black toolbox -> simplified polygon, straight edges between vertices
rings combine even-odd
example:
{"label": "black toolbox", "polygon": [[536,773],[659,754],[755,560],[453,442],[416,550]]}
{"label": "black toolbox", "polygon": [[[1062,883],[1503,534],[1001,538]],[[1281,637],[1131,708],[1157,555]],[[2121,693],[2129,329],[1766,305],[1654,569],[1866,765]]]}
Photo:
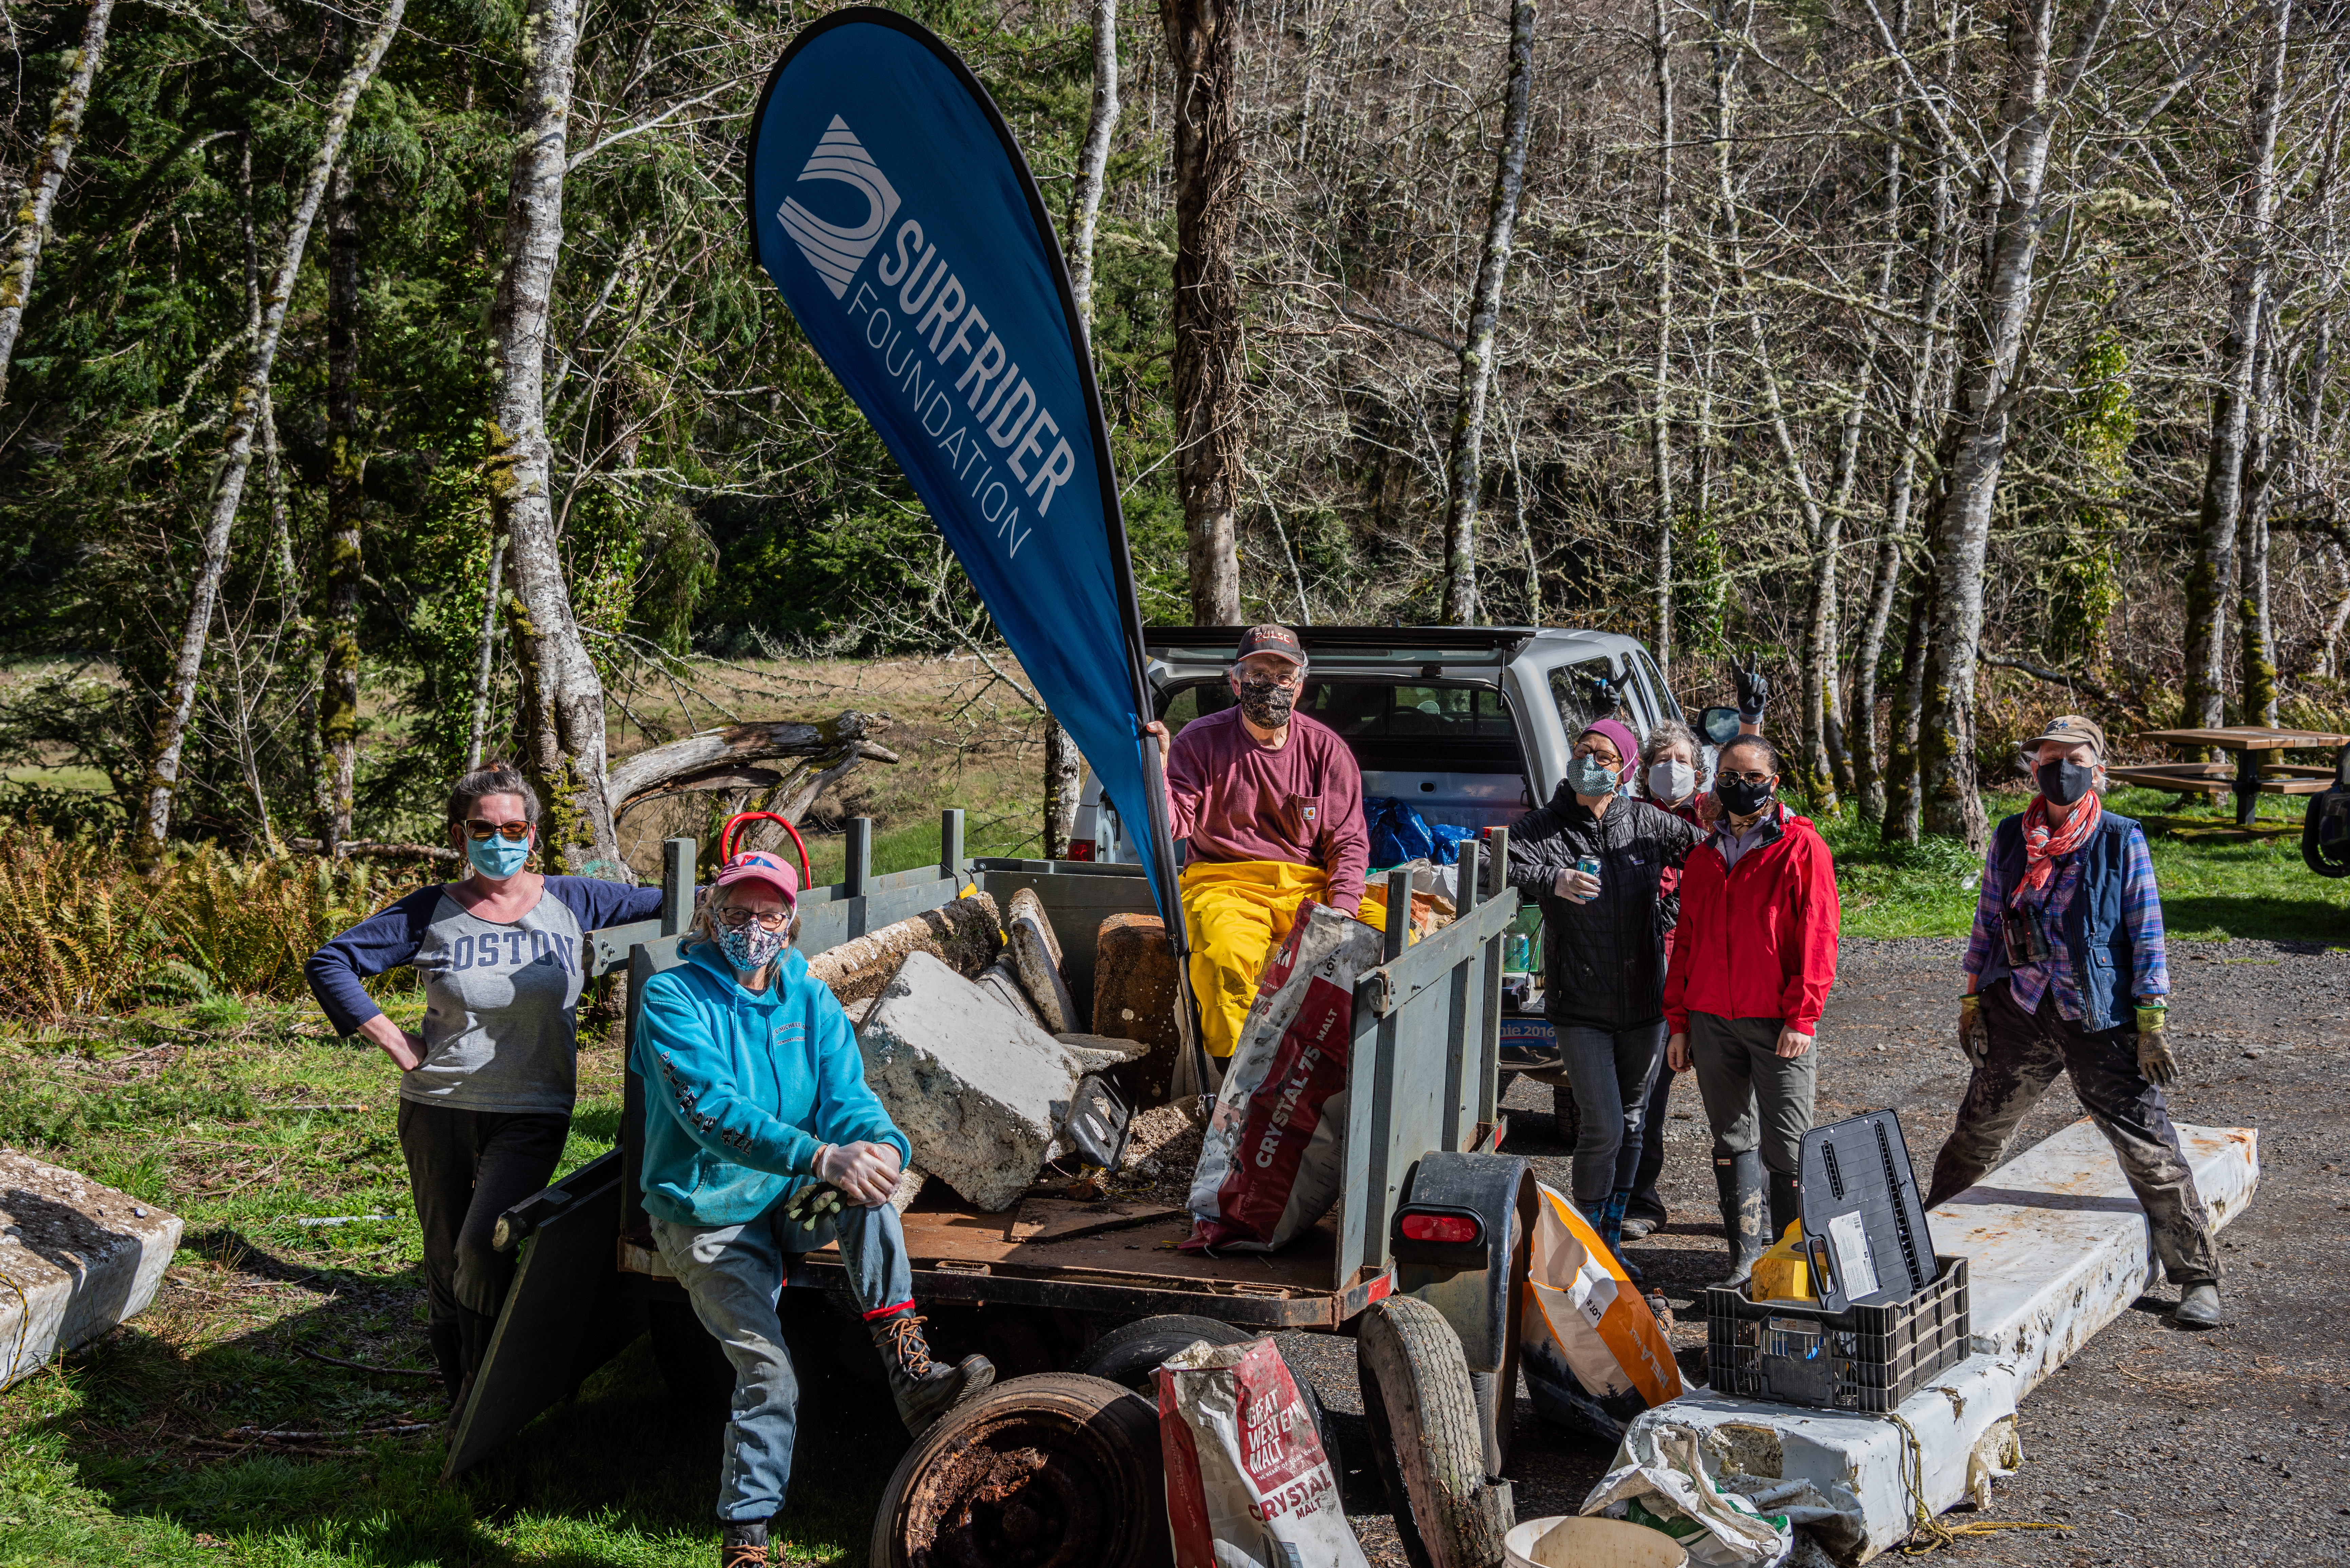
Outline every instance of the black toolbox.
{"label": "black toolbox", "polygon": [[1754,1303],[1738,1287],[1713,1286],[1707,1290],[1709,1384],[1715,1392],[1808,1407],[1879,1414],[1889,1412],[1968,1355],[1970,1319],[1967,1260],[1938,1254],[1933,1280],[1908,1300],[1891,1304],[1850,1306],[1838,1313],[1803,1304]]}

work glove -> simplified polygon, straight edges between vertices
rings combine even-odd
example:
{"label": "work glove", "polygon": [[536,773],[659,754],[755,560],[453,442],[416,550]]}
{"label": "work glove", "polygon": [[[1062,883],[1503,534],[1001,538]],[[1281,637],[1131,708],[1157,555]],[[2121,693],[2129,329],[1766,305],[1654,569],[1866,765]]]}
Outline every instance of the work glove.
{"label": "work glove", "polygon": [[868,1207],[888,1201],[895,1190],[900,1175],[899,1154],[893,1146],[857,1141],[847,1145],[822,1145],[815,1158],[813,1175],[838,1189],[851,1201]]}
{"label": "work glove", "polygon": [[1981,1068],[1987,1063],[1989,1043],[1987,1026],[1981,1017],[1981,994],[1970,993],[1961,996],[1958,1030],[1958,1044],[1962,1054],[1974,1067]]}
{"label": "work glove", "polygon": [[2176,1083],[2178,1075],[2176,1058],[2166,1039],[2167,1007],[2137,1007],[2136,1012],[2137,1059],[2142,1075],[2152,1084],[2166,1088]]}
{"label": "work glove", "polygon": [[1770,681],[1760,670],[1738,669],[1733,671],[1737,705],[1742,722],[1760,722],[1770,694]]}

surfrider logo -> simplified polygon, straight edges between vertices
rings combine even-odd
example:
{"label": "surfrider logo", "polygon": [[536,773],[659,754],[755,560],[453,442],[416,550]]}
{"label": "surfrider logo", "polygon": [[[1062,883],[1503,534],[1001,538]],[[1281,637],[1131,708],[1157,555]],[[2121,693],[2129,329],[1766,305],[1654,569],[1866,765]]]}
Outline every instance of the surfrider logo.
{"label": "surfrider logo", "polygon": [[779,222],[837,299],[844,296],[852,278],[899,209],[901,198],[841,117],[835,115],[799,177],[800,182],[819,180],[840,182],[862,192],[870,202],[866,221],[852,227],[837,225],[822,219],[795,199],[786,199],[778,214]]}

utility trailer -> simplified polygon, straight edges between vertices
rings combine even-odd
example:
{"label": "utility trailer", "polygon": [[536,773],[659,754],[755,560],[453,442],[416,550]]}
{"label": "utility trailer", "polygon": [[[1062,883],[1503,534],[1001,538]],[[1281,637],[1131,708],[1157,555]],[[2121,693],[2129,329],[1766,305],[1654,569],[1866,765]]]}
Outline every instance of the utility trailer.
{"label": "utility trailer", "polygon": [[[1512,1516],[1504,1468],[1516,1396],[1518,1330],[1536,1194],[1524,1159],[1499,1153],[1498,1078],[1503,937],[1519,906],[1502,877],[1507,830],[1465,846],[1456,919],[1409,946],[1409,875],[1391,874],[1384,961],[1356,986],[1346,1106],[1345,1179],[1335,1211],[1280,1253],[1183,1254],[1188,1215],[1049,1241],[1009,1213],[977,1213],[934,1181],[902,1218],[917,1300],[945,1338],[972,1324],[1009,1379],[952,1412],[910,1449],[887,1490],[875,1523],[871,1563],[890,1568],[958,1533],[957,1561],[1029,1561],[1040,1539],[1061,1542],[1034,1560],[1139,1566],[1169,1557],[1154,1417],[1132,1395],[1163,1355],[1199,1337],[1234,1339],[1289,1329],[1356,1336],[1378,1466],[1412,1559],[1440,1568],[1487,1559]],[[666,1372],[710,1348],[655,1251],[639,1195],[644,1094],[631,1068],[619,1146],[507,1212],[497,1242],[522,1253],[498,1325],[450,1445],[449,1473],[468,1469],[650,1326]],[[850,823],[845,881],[803,892],[801,947],[810,956],[979,888],[1003,905],[1021,887],[1035,890],[1062,945],[1072,994],[1091,995],[1096,933],[1109,915],[1157,913],[1140,866],[965,857],[961,811],[946,812],[940,863],[883,877],[870,874],[871,823]],[[673,964],[691,899],[692,840],[669,843],[662,919],[588,937],[591,973],[629,966],[630,1059],[642,981]],[[846,1281],[836,1249],[794,1258],[787,1285],[847,1302]]]}

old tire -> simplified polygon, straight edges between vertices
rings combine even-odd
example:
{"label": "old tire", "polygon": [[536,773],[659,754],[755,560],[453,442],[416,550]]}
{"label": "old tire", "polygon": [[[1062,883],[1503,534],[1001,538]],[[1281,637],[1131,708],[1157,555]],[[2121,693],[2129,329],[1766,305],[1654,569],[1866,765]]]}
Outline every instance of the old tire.
{"label": "old tire", "polygon": [[1436,1309],[1415,1298],[1396,1295],[1374,1304],[1363,1316],[1357,1342],[1362,1392],[1378,1467],[1400,1540],[1413,1568],[1490,1568],[1503,1558],[1503,1541],[1511,1523],[1506,1490],[1485,1483],[1485,1445],[1479,1401],[1457,1337]]}
{"label": "old tire", "polygon": [[1564,1083],[1553,1086],[1555,1140],[1562,1147],[1571,1150],[1579,1143],[1581,1116],[1573,1089]]}
{"label": "old tire", "polygon": [[[1201,1339],[1217,1347],[1241,1344],[1262,1335],[1218,1320],[1185,1314],[1170,1314],[1138,1320],[1106,1334],[1088,1349],[1072,1369],[1130,1387],[1157,1406],[1156,1368],[1167,1359]],[[1336,1432],[1311,1381],[1291,1366],[1291,1376],[1312,1417],[1335,1477],[1342,1480],[1346,1471]]]}
{"label": "old tire", "polygon": [[870,1568],[911,1568],[919,1551],[931,1563],[1016,1564],[1027,1568],[1160,1568],[1171,1561],[1156,1408],[1123,1386],[1094,1376],[1055,1372],[1011,1379],[951,1409],[910,1449],[885,1487],[869,1544]]}

